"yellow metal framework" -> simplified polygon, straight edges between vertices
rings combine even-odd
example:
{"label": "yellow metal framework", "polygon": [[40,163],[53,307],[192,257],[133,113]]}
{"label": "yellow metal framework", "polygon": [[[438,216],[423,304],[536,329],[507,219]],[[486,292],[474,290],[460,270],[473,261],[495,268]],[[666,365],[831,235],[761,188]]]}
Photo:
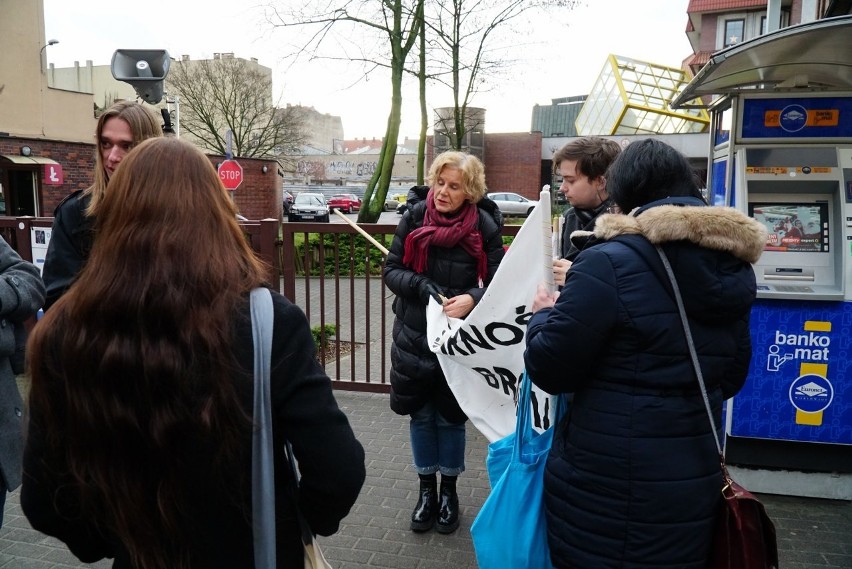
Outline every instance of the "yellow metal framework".
{"label": "yellow metal framework", "polygon": [[684,70],[636,60],[610,54],[575,123],[578,134],[582,136],[597,135],[673,134],[705,132],[710,122],[708,113],[703,109],[685,109],[676,111],[671,109],[670,103],[688,82],[689,78]]}

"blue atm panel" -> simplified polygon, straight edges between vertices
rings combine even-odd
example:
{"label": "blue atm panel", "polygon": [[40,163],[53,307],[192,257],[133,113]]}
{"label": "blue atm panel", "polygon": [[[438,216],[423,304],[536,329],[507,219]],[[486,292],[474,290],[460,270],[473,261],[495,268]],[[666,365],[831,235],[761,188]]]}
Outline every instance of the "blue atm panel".
{"label": "blue atm panel", "polygon": [[710,195],[710,201],[712,206],[726,206],[726,191],[725,182],[727,159],[715,161],[712,166],[712,187]]}
{"label": "blue atm panel", "polygon": [[733,401],[731,436],[793,441],[841,444],[852,444],[852,302],[826,302],[758,300],[752,308],[751,329],[753,353],[748,381]]}

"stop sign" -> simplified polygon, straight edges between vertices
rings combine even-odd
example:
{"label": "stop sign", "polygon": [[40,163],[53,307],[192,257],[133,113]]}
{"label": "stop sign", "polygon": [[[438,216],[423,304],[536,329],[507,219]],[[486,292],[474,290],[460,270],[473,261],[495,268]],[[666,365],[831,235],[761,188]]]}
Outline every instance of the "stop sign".
{"label": "stop sign", "polygon": [[241,184],[243,180],[243,169],[241,165],[234,160],[225,160],[218,166],[218,174],[226,189],[231,190],[237,189]]}

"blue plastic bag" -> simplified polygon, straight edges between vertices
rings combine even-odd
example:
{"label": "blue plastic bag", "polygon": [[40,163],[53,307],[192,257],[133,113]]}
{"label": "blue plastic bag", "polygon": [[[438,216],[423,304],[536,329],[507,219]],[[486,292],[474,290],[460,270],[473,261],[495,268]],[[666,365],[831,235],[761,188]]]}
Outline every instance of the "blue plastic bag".
{"label": "blue plastic bag", "polygon": [[531,381],[524,375],[521,380],[515,433],[490,444],[487,465],[492,490],[472,525],[471,532],[479,569],[549,569],[553,567],[549,555],[543,499],[543,477],[546,460],[551,446],[554,430],[553,425],[541,434],[532,428],[530,417]]}
{"label": "blue plastic bag", "polygon": [[[489,444],[486,460],[486,469],[489,479],[489,486],[493,489],[497,482],[507,469],[511,460],[516,438],[514,434],[510,435]],[[537,437],[532,440],[528,439],[530,447],[526,452],[531,452],[547,451],[551,444],[551,438],[545,437]],[[559,420],[564,417],[568,406],[568,398],[567,394],[561,394],[555,400],[557,407],[556,415],[553,420],[553,425],[558,424]],[[526,374],[523,374],[517,386],[522,389]],[[532,391],[532,384],[528,382],[530,389],[530,401],[533,402]],[[549,413],[547,405],[545,405],[545,416]],[[518,398],[522,398],[522,393],[518,393]],[[518,430],[517,422],[515,432]]]}

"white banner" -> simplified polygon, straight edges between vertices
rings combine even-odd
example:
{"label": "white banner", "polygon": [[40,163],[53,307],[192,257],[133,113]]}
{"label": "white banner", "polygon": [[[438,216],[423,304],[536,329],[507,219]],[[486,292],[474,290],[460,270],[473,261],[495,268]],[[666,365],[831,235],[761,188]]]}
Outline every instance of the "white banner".
{"label": "white banner", "polygon": [[[531,316],[532,301],[538,285],[543,282],[549,283],[552,289],[552,252],[549,192],[542,192],[539,203],[528,217],[511,245],[480,302],[464,320],[447,318],[439,303],[432,300],[427,308],[427,333],[430,340],[430,349],[437,355],[450,387],[463,410],[478,430],[492,443],[514,432],[517,383],[524,369],[523,355],[527,322]],[[551,424],[553,400],[545,393],[534,386],[532,397],[532,418],[537,429],[544,430]]]}

